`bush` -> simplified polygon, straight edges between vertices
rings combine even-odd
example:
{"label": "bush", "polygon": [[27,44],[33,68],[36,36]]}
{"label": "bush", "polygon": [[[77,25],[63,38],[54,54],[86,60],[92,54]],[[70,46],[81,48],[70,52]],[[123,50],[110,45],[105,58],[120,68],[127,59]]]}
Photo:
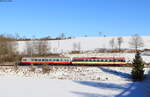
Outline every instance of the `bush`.
{"label": "bush", "polygon": [[35,72],[36,68],[35,68],[33,63],[31,63],[30,67],[30,71],[33,72]]}
{"label": "bush", "polygon": [[132,65],[133,63],[132,76],[133,80],[136,81],[140,81],[144,79],[144,69],[143,71],[144,66],[143,61],[140,55],[140,52],[137,52],[135,56],[135,60],[134,58]]}
{"label": "bush", "polygon": [[50,69],[48,64],[43,64],[42,68],[42,72],[45,73],[49,73]]}

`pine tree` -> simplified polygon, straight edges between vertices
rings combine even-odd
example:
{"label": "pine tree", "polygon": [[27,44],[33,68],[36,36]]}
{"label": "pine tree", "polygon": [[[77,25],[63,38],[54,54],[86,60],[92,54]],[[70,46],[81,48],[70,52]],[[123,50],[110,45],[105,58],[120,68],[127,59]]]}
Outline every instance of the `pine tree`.
{"label": "pine tree", "polygon": [[132,76],[133,80],[137,81],[138,80],[143,80],[144,78],[144,69],[143,71],[144,66],[143,61],[140,55],[140,51],[139,53],[138,50],[135,56],[135,60],[134,58],[132,65],[133,63]]}

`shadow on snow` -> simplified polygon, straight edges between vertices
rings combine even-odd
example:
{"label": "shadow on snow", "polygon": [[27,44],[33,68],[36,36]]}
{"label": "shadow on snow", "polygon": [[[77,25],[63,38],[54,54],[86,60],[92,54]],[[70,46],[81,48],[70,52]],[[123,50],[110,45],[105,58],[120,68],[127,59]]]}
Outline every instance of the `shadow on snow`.
{"label": "shadow on snow", "polygon": [[[112,95],[110,96],[117,97],[150,97],[150,80],[143,80],[145,81],[137,82],[127,81],[127,83],[125,84],[120,84],[122,85],[110,83],[104,81],[100,82],[88,81],[73,81],[76,83],[83,85],[92,87],[100,89],[105,89],[114,90],[118,91],[117,90],[121,91],[120,93]],[[97,93],[99,94],[95,93],[84,92],[78,91],[72,91],[70,92],[80,96],[81,97],[108,97],[111,95],[107,96],[109,95],[105,95],[109,93],[101,93],[103,94]],[[99,68],[105,72],[109,73],[125,78],[129,78],[132,76],[129,74],[120,72],[104,68]]]}
{"label": "shadow on snow", "polygon": [[118,71],[113,70],[101,67],[97,67],[104,72],[106,72],[120,77],[125,78],[131,78],[131,74],[125,73]]}

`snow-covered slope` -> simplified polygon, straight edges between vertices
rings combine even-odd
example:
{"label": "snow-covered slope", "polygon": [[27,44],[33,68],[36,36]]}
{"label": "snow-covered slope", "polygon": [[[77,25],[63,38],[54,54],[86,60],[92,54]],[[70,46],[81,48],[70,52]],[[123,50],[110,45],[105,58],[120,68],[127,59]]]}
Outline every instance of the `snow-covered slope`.
{"label": "snow-covered slope", "polygon": [[[71,39],[65,40],[50,40],[48,41],[49,47],[50,47],[52,52],[68,52],[74,50],[74,49],[73,45],[75,44],[79,45],[77,44],[80,44],[80,47],[81,51],[92,50],[93,50],[101,48],[109,48],[107,49],[111,48],[110,43],[109,43],[111,39],[115,38],[113,39],[115,39],[116,47],[117,45],[117,38],[119,37],[103,37],[104,36],[100,37],[79,37]],[[128,48],[128,49],[130,48],[129,41],[131,40],[131,36],[127,36],[125,37],[125,36],[121,38],[123,38],[123,42],[121,48]],[[150,49],[150,36],[142,36],[143,42],[144,40],[144,45],[143,49],[146,48]],[[24,52],[26,48],[26,44],[25,41],[21,41],[17,44],[19,44],[18,49],[20,52]]]}

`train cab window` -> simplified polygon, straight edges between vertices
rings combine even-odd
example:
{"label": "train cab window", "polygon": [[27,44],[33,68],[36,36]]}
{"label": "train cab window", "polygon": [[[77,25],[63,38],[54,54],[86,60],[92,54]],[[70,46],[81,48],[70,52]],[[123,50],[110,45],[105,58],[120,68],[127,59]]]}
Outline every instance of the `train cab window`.
{"label": "train cab window", "polygon": [[27,61],[27,59],[23,59],[23,61]]}

